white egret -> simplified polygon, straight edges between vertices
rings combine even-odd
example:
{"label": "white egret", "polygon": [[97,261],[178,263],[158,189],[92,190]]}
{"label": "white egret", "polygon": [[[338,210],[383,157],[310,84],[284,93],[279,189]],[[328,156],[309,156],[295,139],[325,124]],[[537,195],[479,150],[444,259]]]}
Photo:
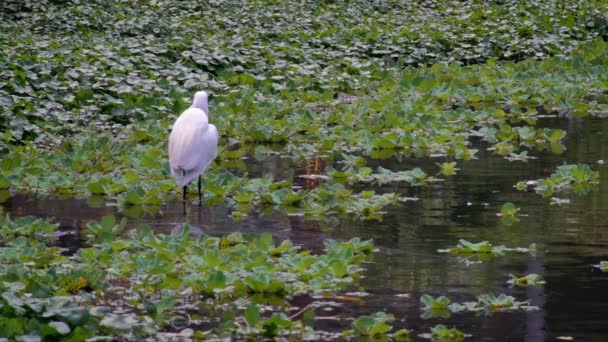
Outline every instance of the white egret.
{"label": "white egret", "polygon": [[209,123],[208,118],[208,94],[204,91],[199,91],[195,94],[193,104],[188,109],[184,111],[174,123],[169,139],[169,156],[171,172],[177,183],[182,186],[184,191],[183,200],[185,203],[188,184],[198,177],[198,182],[199,204],[201,203],[201,176],[214,160],[217,154],[217,149],[219,137],[218,132],[215,126]]}

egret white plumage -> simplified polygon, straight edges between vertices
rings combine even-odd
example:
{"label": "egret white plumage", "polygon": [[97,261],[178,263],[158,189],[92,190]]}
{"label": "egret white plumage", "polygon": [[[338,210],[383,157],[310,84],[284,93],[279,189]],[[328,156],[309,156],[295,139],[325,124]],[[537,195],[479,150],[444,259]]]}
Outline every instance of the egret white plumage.
{"label": "egret white plumage", "polygon": [[208,94],[204,91],[199,91],[195,94],[193,104],[188,109],[184,111],[174,123],[169,139],[169,158],[172,175],[180,186],[182,186],[184,191],[183,200],[186,201],[187,188],[188,184],[198,177],[198,182],[199,204],[201,201],[201,177],[216,157],[219,137],[218,132],[215,126],[209,123],[208,116]]}

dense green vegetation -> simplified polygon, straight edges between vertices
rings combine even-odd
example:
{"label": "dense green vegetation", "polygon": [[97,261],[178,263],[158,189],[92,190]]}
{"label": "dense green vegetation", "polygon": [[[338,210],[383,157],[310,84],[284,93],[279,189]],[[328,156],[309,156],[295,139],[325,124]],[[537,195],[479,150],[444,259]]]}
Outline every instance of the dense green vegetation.
{"label": "dense green vegetation", "polygon": [[63,256],[60,248],[51,246],[56,225],[30,216],[12,220],[7,216],[0,219],[3,232],[3,246],[0,250],[0,291],[0,337],[30,335],[47,337],[68,336],[74,341],[99,335],[123,335],[131,339],[153,335],[168,324],[179,328],[186,337],[195,333],[202,338],[206,333],[188,327],[212,324],[213,316],[234,317],[224,321],[218,334],[271,335],[294,334],[297,326],[298,336],[315,332],[300,322],[293,322],[280,310],[270,318],[262,320],[256,303],[270,305],[288,310],[288,299],[299,294],[334,294],[356,279],[362,270],[361,264],[373,249],[371,241],[352,240],[347,242],[325,241],[325,254],[313,255],[308,251],[300,251],[288,239],[276,245],[271,235],[246,237],[236,233],[218,239],[204,235],[194,239],[187,228],[178,234],[169,236],[153,233],[150,227],[142,226],[124,238],[118,237],[127,222],[117,223],[113,216],[106,216],[99,222],[88,223],[86,232],[93,247],[81,249],[72,257]]}
{"label": "dense green vegetation", "polygon": [[[599,0],[503,1],[210,1],[204,2],[98,0],[94,1],[8,0],[0,3],[0,190],[46,192],[77,197],[103,195],[123,210],[137,208],[153,212],[179,192],[169,174],[166,143],[171,123],[189,104],[195,91],[205,89],[211,92],[210,118],[221,134],[218,160],[205,177],[204,189],[207,202],[228,201],[235,206],[234,219],[267,208],[324,219],[346,216],[380,220],[386,206],[411,199],[400,194],[375,191],[373,186],[401,182],[422,187],[457,174],[460,164],[475,158],[480,147],[518,163],[540,152],[563,153],[566,131],[535,126],[544,115],[578,117],[608,115],[608,2]],[[371,241],[326,242],[325,251],[317,256],[286,241],[276,244],[270,236],[192,237],[187,229],[177,235],[154,234],[146,225],[125,234],[126,223],[109,216],[80,227],[89,246],[67,257],[52,242],[56,224],[30,217],[12,218],[0,218],[0,337],[28,336],[77,341],[96,336],[138,339],[147,336],[204,338],[208,336],[235,337],[334,338],[338,335],[315,330],[313,311],[289,312],[289,300],[299,294],[333,296],[357,281],[373,248]],[[321,156],[337,162],[320,173],[305,176],[322,180],[314,189],[295,188],[293,179],[249,178],[242,157],[276,154],[295,160]],[[518,190],[532,189],[545,197],[572,192],[582,195],[595,188],[600,175],[586,164],[563,165],[546,178],[516,183]],[[423,317],[447,317],[457,313],[536,309],[528,303],[507,295],[482,294],[473,302],[453,303],[446,297],[422,296]],[[352,329],[339,336],[410,339],[410,330],[392,330],[394,317],[383,312],[353,318]],[[509,251],[534,252],[534,246],[518,249],[460,240],[458,246],[444,250],[466,262],[488,261]],[[390,169],[369,166],[369,160],[404,156],[437,158],[437,169]],[[458,341],[468,336],[455,328],[437,324],[425,338]],[[510,202],[501,207],[502,222],[515,222],[520,208]],[[510,279],[517,286],[542,284],[539,275]],[[553,203],[565,204],[567,200],[553,197]]]}
{"label": "dense green vegetation", "polygon": [[[335,155],[341,153],[364,153],[380,159],[402,153],[461,159],[474,158],[476,151],[471,145],[471,140],[481,138],[497,153],[512,158],[519,150],[549,150],[560,154],[565,131],[533,127],[538,115],[549,112],[577,116],[606,114],[607,98],[602,92],[606,76],[606,44],[597,40],[566,59],[555,57],[539,62],[528,60],[519,63],[499,62],[468,66],[436,64],[428,68],[370,68],[370,75],[352,77],[366,82],[357,100],[350,102],[331,99],[331,93],[318,91],[284,92],[255,101],[264,92],[253,85],[225,96],[213,108],[211,116],[223,134],[219,162],[227,166],[214,168],[205,185],[207,196],[230,199],[242,203],[296,206],[304,213],[319,215],[329,212],[354,212],[363,217],[372,216],[384,206],[400,199],[396,194],[359,194],[355,196],[342,184],[346,178],[349,182],[377,182],[406,181],[418,184],[430,183],[436,170],[417,170],[393,172],[384,168],[374,172],[349,155],[340,157],[348,162],[341,172],[328,171],[331,181],[308,193],[293,190],[288,180],[238,178],[231,170],[232,162],[246,153],[261,155],[274,152],[263,143],[282,142],[285,147],[279,152],[295,158],[317,155]],[[120,205],[160,204],[164,199],[175,196],[166,163],[166,136],[173,115],[166,109],[164,117],[153,122],[139,121],[121,133],[86,131],[48,150],[31,143],[10,148],[0,166],[0,188],[13,187],[78,195],[101,194],[113,196]],[[450,163],[439,166],[443,174],[455,174],[455,168]],[[16,130],[6,130],[7,138]]]}
{"label": "dense green vegetation", "polygon": [[[58,137],[88,129],[117,130],[131,122],[152,121],[164,128],[171,119],[188,105],[194,90],[207,89],[219,97],[212,114],[225,136],[241,140],[290,142],[293,134],[301,133],[298,118],[316,116],[325,124],[356,123],[352,118],[313,112],[307,104],[327,106],[338,91],[384,100],[398,89],[403,102],[413,90],[443,101],[450,100],[465,106],[467,101],[507,101],[510,106],[527,99],[525,105],[558,105],[565,100],[576,101],[598,87],[592,81],[546,99],[543,93],[563,79],[575,80],[562,73],[574,72],[583,76],[587,72],[571,70],[572,64],[531,68],[527,64],[497,73],[491,70],[462,69],[456,65],[489,60],[521,60],[555,55],[566,56],[582,43],[607,35],[606,5],[604,1],[444,1],[406,2],[394,1],[366,2],[305,1],[294,4],[281,1],[195,2],[156,1],[149,3],[104,0],[91,2],[9,1],[1,5],[0,37],[3,47],[0,57],[0,101],[2,108],[0,127],[11,129],[3,139],[13,142],[35,140],[45,143],[57,142]],[[393,67],[430,65],[439,62],[454,63],[439,69],[410,69],[390,83]],[[513,87],[525,71],[541,85],[540,93],[527,91],[530,82],[522,82],[523,88]],[[435,112],[426,107],[430,99],[422,97],[423,105],[401,108],[406,111]],[[393,108],[403,103],[393,101],[373,110]],[[321,134],[313,124],[307,135]],[[455,87],[465,87],[455,95],[450,90]],[[488,89],[478,89],[484,83]],[[410,86],[400,84],[409,80]]]}

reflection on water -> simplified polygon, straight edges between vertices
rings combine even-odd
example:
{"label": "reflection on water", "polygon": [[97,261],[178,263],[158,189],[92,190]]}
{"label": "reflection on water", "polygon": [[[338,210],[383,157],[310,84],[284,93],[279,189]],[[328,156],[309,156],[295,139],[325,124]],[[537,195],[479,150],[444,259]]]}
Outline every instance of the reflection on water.
{"label": "reflection on water", "polygon": [[[404,203],[391,209],[381,222],[343,219],[331,223],[307,220],[298,216],[290,216],[273,211],[254,211],[241,221],[231,220],[231,205],[189,206],[185,217],[178,199],[151,213],[137,212],[133,208],[118,214],[101,199],[77,200],[18,194],[7,198],[2,204],[12,216],[31,215],[55,218],[64,233],[63,243],[73,249],[80,247],[79,228],[87,221],[109,213],[131,216],[130,225],[149,224],[158,231],[168,233],[181,229],[187,222],[195,234],[220,235],[235,231],[246,233],[272,232],[277,239],[290,239],[307,248],[320,251],[326,238],[347,239],[352,237],[373,238],[380,250],[368,266],[368,270],[357,291],[365,291],[371,295],[358,300],[333,300],[342,304],[330,310],[318,312],[320,316],[329,316],[345,312],[352,316],[383,310],[396,314],[395,328],[408,327],[420,333],[439,323],[456,326],[461,330],[474,335],[473,339],[528,341],[554,340],[559,336],[571,336],[578,340],[608,340],[608,301],[604,301],[608,275],[590,266],[608,258],[608,216],[603,213],[608,204],[608,166],[598,165],[597,160],[608,160],[608,138],[602,133],[608,130],[608,120],[555,120],[540,123],[568,130],[567,148],[562,155],[533,151],[528,154],[538,157],[527,162],[511,162],[491,154],[479,144],[478,160],[458,162],[458,174],[441,182],[422,187],[411,187],[404,184],[389,184],[375,189],[380,192],[397,192],[405,196],[420,197],[419,201]],[[519,192],[512,187],[517,181],[547,177],[560,164],[585,162],[601,172],[601,182],[597,190],[584,197],[572,196],[572,203],[560,207],[549,205],[549,201],[532,192]],[[421,319],[419,297],[424,293],[449,296],[455,302],[474,300],[477,295],[488,293],[513,295],[519,300],[528,300],[543,310],[529,312],[499,313],[492,315],[456,314],[449,318]],[[274,156],[259,160],[246,160],[249,175],[292,179],[297,184],[308,189],[318,185],[318,180],[298,178],[302,174],[322,174],[331,161],[317,158],[294,165],[287,159]],[[462,238],[475,242],[486,240],[510,247],[527,247],[534,242],[538,245],[536,254],[511,253],[481,264],[468,265],[449,255],[437,253],[437,249],[453,246]],[[441,159],[394,159],[369,161],[370,166],[399,170],[420,167],[428,173],[435,172]],[[538,288],[509,288],[506,282],[510,273],[520,276],[531,273],[542,274],[548,284]],[[512,202],[521,208],[521,221],[511,226],[502,225],[496,215],[504,202]],[[334,320],[320,320],[319,329],[342,329],[351,323]]]}

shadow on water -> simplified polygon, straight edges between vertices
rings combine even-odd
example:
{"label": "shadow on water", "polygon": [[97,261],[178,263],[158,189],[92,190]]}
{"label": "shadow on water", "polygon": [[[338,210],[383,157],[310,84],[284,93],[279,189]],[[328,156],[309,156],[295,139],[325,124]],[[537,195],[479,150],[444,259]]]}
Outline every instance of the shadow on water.
{"label": "shadow on water", "polygon": [[[185,217],[179,200],[168,203],[154,213],[116,212],[116,208],[101,201],[66,199],[20,194],[7,198],[2,204],[12,216],[32,215],[54,218],[60,225],[62,245],[73,251],[81,246],[79,227],[108,213],[130,216],[130,225],[149,224],[160,232],[168,233],[181,229],[187,222],[195,234],[220,235],[236,231],[247,233],[271,232],[278,239],[290,239],[306,248],[321,251],[325,238],[348,239],[352,237],[372,238],[380,250],[367,266],[368,270],[356,291],[366,291],[370,296],[348,300],[333,300],[338,306],[329,305],[318,312],[318,316],[333,316],[345,312],[349,317],[386,310],[396,315],[395,328],[407,327],[424,333],[436,324],[454,325],[477,340],[543,341],[565,336],[587,340],[608,340],[608,301],[603,301],[608,283],[608,276],[591,266],[608,259],[608,217],[604,214],[608,204],[608,166],[599,165],[597,160],[608,160],[608,120],[591,119],[581,120],[550,119],[538,123],[544,126],[561,128],[568,131],[566,149],[562,155],[533,151],[529,153],[538,158],[523,162],[510,162],[480,147],[477,160],[458,162],[458,174],[441,182],[422,187],[411,187],[404,184],[391,184],[374,189],[379,192],[395,192],[420,199],[391,208],[382,221],[357,221],[345,218],[331,224],[283,214],[272,210],[265,213],[253,212],[241,221],[230,219],[232,208],[227,204],[189,206]],[[546,177],[564,163],[588,163],[602,175],[598,189],[585,196],[572,195],[570,204],[555,206],[531,191],[521,192],[512,187],[518,181]],[[449,296],[453,302],[473,301],[477,295],[487,293],[512,295],[519,300],[528,300],[542,310],[528,312],[496,313],[490,316],[457,313],[449,318],[421,319],[419,297],[424,293]],[[487,240],[496,245],[524,247],[537,243],[536,254],[511,253],[480,264],[468,265],[449,255],[438,253],[438,249],[454,246],[460,238],[475,242]],[[329,161],[318,159],[299,165],[281,157],[269,157],[262,160],[246,160],[248,174],[255,176],[268,175],[288,179],[303,187],[312,187],[316,184],[296,177],[304,173],[320,173]],[[437,169],[435,163],[442,160],[406,158],[368,161],[371,167],[382,166],[391,170],[410,169],[417,166],[430,173]],[[506,282],[510,273],[520,276],[531,273],[542,274],[547,283],[544,287],[510,288]],[[521,221],[511,226],[502,225],[496,214],[504,202],[512,202],[521,208]],[[349,328],[351,323],[338,320],[320,320],[318,328],[331,330]],[[305,306],[311,298],[296,298]]]}

